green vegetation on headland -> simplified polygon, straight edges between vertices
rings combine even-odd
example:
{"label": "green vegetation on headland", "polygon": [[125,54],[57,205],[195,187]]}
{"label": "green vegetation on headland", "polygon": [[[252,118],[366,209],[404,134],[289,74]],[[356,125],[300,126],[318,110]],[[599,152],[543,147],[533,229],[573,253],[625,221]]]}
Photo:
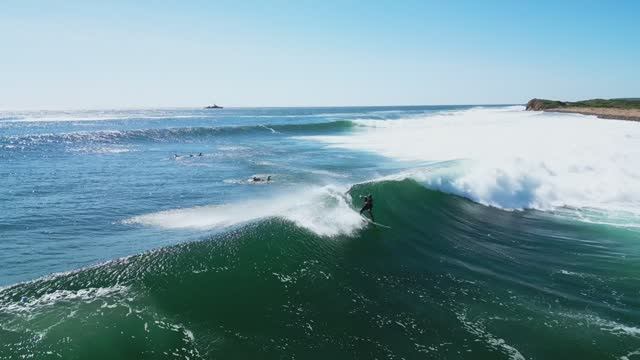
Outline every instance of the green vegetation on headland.
{"label": "green vegetation on headland", "polygon": [[595,99],[572,102],[566,102],[553,100],[537,99],[532,99],[527,103],[526,110],[537,111],[545,111],[571,113],[596,116],[600,118],[609,119],[640,121],[640,98],[620,98],[618,99]]}
{"label": "green vegetation on headland", "polygon": [[536,99],[534,98],[527,103],[526,109],[535,111],[544,110],[568,108],[570,107],[577,108],[604,108],[627,109],[640,109],[640,98],[601,99],[595,99],[572,102],[566,102],[554,100],[540,99]]}

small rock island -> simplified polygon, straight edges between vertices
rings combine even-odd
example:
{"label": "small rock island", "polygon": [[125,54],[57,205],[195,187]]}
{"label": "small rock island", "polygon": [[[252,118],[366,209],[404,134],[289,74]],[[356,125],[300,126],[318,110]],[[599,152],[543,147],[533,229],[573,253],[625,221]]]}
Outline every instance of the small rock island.
{"label": "small rock island", "polygon": [[640,121],[640,98],[599,99],[595,99],[572,102],[568,102],[534,98],[527,103],[526,110],[531,111],[547,111],[556,112],[575,113],[587,115],[594,115],[599,118],[608,119],[616,119],[623,120]]}

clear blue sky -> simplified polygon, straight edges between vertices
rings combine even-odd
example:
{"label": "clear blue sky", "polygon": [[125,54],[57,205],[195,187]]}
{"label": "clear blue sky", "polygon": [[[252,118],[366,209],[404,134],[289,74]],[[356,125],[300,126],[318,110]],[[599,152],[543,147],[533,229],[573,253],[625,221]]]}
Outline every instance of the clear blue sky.
{"label": "clear blue sky", "polygon": [[0,12],[0,109],[40,109],[199,106],[215,102],[228,106],[264,106],[522,103],[534,96],[569,100],[598,97],[640,97],[640,1],[375,1],[58,1],[4,0]]}

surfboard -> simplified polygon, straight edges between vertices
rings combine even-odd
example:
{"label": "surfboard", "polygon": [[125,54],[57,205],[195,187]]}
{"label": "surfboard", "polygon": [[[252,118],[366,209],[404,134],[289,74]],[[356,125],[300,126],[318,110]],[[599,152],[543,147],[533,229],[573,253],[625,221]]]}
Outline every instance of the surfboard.
{"label": "surfboard", "polygon": [[364,218],[367,222],[376,226],[383,227],[383,228],[392,229],[391,227],[386,225],[375,222],[366,217],[363,216],[363,220]]}

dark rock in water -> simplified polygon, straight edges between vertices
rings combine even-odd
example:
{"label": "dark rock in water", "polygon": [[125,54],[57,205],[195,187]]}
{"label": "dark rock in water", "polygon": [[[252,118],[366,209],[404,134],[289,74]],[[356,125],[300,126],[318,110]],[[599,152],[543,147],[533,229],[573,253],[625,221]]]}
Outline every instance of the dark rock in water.
{"label": "dark rock in water", "polygon": [[212,105],[210,105],[205,107],[205,109],[221,109],[224,107],[220,106],[219,106],[216,104]]}

